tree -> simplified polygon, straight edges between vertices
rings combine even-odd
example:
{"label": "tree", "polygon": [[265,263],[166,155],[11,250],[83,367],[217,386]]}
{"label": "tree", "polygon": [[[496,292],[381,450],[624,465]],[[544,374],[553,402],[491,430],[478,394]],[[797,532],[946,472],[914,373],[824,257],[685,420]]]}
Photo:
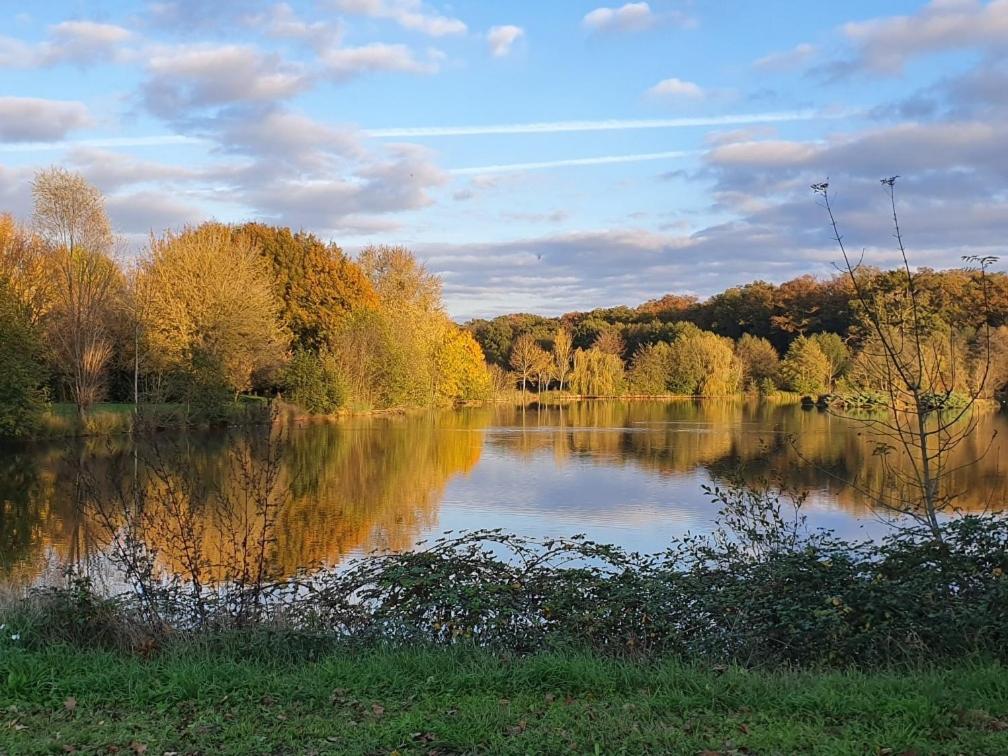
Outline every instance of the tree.
{"label": "tree", "polygon": [[927,271],[913,271],[903,239],[896,204],[895,186],[898,176],[880,180],[888,199],[896,243],[902,266],[884,285],[849,256],[832,207],[828,181],[811,186],[814,193],[822,199],[832,234],[843,259],[842,269],[852,286],[863,350],[870,358],[862,361],[880,387],[880,416],[867,421],[867,428],[876,438],[876,452],[886,466],[885,488],[871,492],[878,504],[925,527],[936,544],[943,545],[940,515],[951,508],[957,493],[950,486],[949,455],[976,431],[975,405],[987,382],[991,361],[991,293],[987,270],[996,258],[964,258],[973,267],[969,278],[970,298],[978,304],[968,316],[968,323],[980,336],[980,364],[964,395],[956,396],[965,367],[960,364],[962,345],[943,318],[942,308],[927,288]]}
{"label": "tree", "polygon": [[107,365],[112,354],[111,317],[115,299],[122,292],[122,277],[110,256],[114,241],[101,194],[80,175],[60,168],[51,168],[37,172],[32,187],[34,204],[33,223],[38,233],[49,245],[50,253],[46,261],[50,277],[51,306],[47,313],[47,332],[58,368],[64,377],[79,414],[82,418],[89,407],[101,398]]}
{"label": "tree", "polygon": [[559,327],[556,332],[553,345],[552,355],[554,370],[554,376],[559,384],[558,388],[562,391],[566,382],[571,367],[572,351],[572,339],[570,331],[563,327]]}
{"label": "tree", "polygon": [[282,381],[291,401],[308,412],[316,414],[333,414],[343,405],[345,398],[341,378],[331,355],[307,350],[296,350],[284,368]]}
{"label": "tree", "polygon": [[781,364],[781,375],[786,385],[790,390],[804,394],[819,394],[826,390],[830,380],[831,363],[816,341],[804,336],[800,336],[792,342]]}
{"label": "tree", "polygon": [[829,362],[829,376],[828,383],[831,390],[837,381],[846,373],[850,365],[851,353],[843,338],[834,333],[823,332],[814,334],[810,337],[819,347]]}
{"label": "tree", "polygon": [[618,330],[614,328],[607,328],[599,333],[591,347],[604,353],[613,355],[622,359],[622,355],[625,349],[625,344]]}
{"label": "tree", "polygon": [[23,303],[16,296],[5,277],[0,276],[0,363],[3,367],[0,371],[0,437],[16,437],[29,435],[37,424],[44,406],[44,393],[41,388],[45,373],[40,357],[40,342]]}
{"label": "tree", "polygon": [[436,397],[438,401],[476,400],[488,398],[491,390],[491,380],[481,348],[470,332],[462,329],[446,319],[442,322],[442,331],[435,352]]}
{"label": "tree", "polygon": [[671,370],[672,348],[667,342],[659,342],[640,347],[634,354],[627,378],[631,391],[637,394],[654,396],[668,393],[668,382]]}
{"label": "tree", "polygon": [[743,334],[735,345],[735,353],[742,366],[743,374],[743,385],[750,387],[757,387],[765,385],[767,381],[777,384],[780,379],[780,360],[776,349],[767,339],[753,336],[749,334]]}
{"label": "tree", "polygon": [[513,343],[509,360],[509,364],[521,378],[522,392],[526,390],[527,380],[535,374],[538,363],[538,352],[542,351],[531,334],[526,333],[518,337]]}
{"label": "tree", "polygon": [[47,268],[48,251],[42,239],[17,223],[10,214],[0,214],[0,277],[4,278],[10,293],[24,305],[26,315],[33,325],[38,324],[51,306],[52,298],[52,277]]}
{"label": "tree", "polygon": [[206,224],[151,240],[149,254],[137,275],[136,296],[141,305],[142,333],[155,368],[180,375],[188,388],[219,386],[235,394],[250,387],[254,371],[277,365],[290,339],[279,323],[280,309],[272,291],[269,272],[264,260],[248,238],[232,234],[230,229],[219,224]]}
{"label": "tree", "polygon": [[304,232],[292,233],[289,228],[280,228],[258,223],[247,223],[234,229],[235,235],[249,240],[269,264],[272,275],[272,287],[279,304],[281,321],[292,334],[294,347],[318,352],[331,347],[331,335],[353,310],[374,307],[378,306],[378,298],[366,274],[334,244],[326,244],[312,234]]}
{"label": "tree", "polygon": [[574,393],[584,396],[615,396],[622,392],[624,379],[624,370],[622,362],[617,355],[594,348],[588,350],[578,349],[574,351],[573,366],[570,379],[570,386]]}

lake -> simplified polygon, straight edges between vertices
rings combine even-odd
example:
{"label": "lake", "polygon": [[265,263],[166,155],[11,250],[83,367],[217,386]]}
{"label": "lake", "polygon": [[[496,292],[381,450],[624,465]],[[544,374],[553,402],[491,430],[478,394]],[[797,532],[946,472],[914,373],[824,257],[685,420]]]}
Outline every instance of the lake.
{"label": "lake", "polygon": [[[356,417],[292,427],[280,450],[279,482],[290,498],[278,514],[275,561],[278,571],[288,575],[307,565],[333,565],[375,549],[408,549],[420,539],[449,530],[495,528],[536,536],[567,536],[578,533],[640,551],[660,551],[676,536],[710,530],[717,512],[702,486],[722,482],[738,470],[749,479],[772,478],[810,494],[805,510],[811,525],[831,528],[844,537],[876,537],[885,530],[858,484],[878,485],[885,473],[862,424],[819,411],[770,402],[686,401],[584,401],[549,407],[488,406],[415,414]],[[147,442],[136,448],[128,438],[93,439],[7,448],[0,451],[0,580],[20,584],[53,581],[65,564],[98,565],[108,540],[108,530],[87,511],[91,497],[112,497],[122,476],[143,476],[144,464],[153,464],[202,487],[235,490],[238,473],[229,460],[244,441],[240,433],[161,434],[155,449]],[[1001,413],[981,414],[976,436],[957,450],[956,462],[979,456],[995,431],[1000,433],[979,463],[954,473],[955,488],[965,491],[958,504],[973,511],[1005,502],[1008,488],[1004,448],[1008,419]],[[211,517],[192,504],[194,518]]]}

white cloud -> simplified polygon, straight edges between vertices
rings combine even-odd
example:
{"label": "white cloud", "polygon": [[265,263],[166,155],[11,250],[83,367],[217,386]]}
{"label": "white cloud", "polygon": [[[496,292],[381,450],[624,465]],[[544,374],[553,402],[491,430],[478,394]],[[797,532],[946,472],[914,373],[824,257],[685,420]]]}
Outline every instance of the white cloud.
{"label": "white cloud", "polygon": [[69,131],[86,127],[93,123],[85,104],[80,102],[50,100],[35,98],[10,97],[0,97],[0,142],[27,142],[63,139]]}
{"label": "white cloud", "polygon": [[436,58],[425,61],[417,59],[407,45],[397,44],[373,43],[358,47],[345,47],[329,51],[322,56],[323,63],[329,75],[338,80],[344,80],[368,72],[388,71],[421,74],[435,73],[438,69]]}
{"label": "white cloud", "polygon": [[805,66],[818,52],[818,47],[809,43],[800,43],[789,50],[770,54],[754,61],[753,66],[759,70],[768,71],[786,71]]}
{"label": "white cloud", "polygon": [[586,14],[582,20],[582,26],[592,33],[617,32],[637,32],[649,29],[663,23],[670,23],[686,28],[696,26],[695,20],[686,14],[678,11],[655,13],[647,2],[630,2],[618,7],[599,7]]}
{"label": "white cloud", "polygon": [[50,27],[48,37],[45,41],[33,44],[7,37],[0,37],[0,68],[21,68],[26,69],[48,67],[63,64],[71,64],[83,67],[101,63],[120,62],[128,58],[131,52],[125,45],[134,37],[131,31],[117,25],[84,21],[65,21]]}
{"label": "white cloud", "polygon": [[132,32],[120,26],[88,21],[64,21],[51,28],[51,42],[48,44],[44,59],[47,64],[67,62],[83,66],[117,59],[124,51],[122,46],[132,38]]}
{"label": "white cloud", "polygon": [[490,29],[487,35],[487,40],[490,46],[491,54],[495,57],[506,57],[511,51],[512,47],[517,40],[524,36],[525,32],[521,27],[510,25],[505,25],[501,26],[495,26]]}
{"label": "white cloud", "polygon": [[900,72],[907,61],[916,56],[952,50],[975,48],[1004,51],[1008,50],[1008,0],[992,0],[983,3],[977,0],[932,0],[913,15],[888,17],[844,24],[841,28],[843,35],[856,46],[856,57],[852,66],[880,73],[896,74]]}
{"label": "white cloud", "polygon": [[167,118],[182,118],[189,109],[213,108],[234,103],[251,102],[271,102],[292,96],[310,86],[310,79],[300,67],[285,63],[276,54],[265,54],[253,47],[241,45],[191,45],[154,50],[147,65],[147,78],[142,87],[144,102],[152,112]]}
{"label": "white cloud", "polygon": [[436,37],[460,34],[467,32],[467,25],[461,20],[425,10],[423,3],[419,0],[330,0],[330,4],[341,12],[381,19],[390,20],[407,29]]}
{"label": "white cloud", "polygon": [[700,86],[693,82],[683,80],[673,77],[662,80],[648,90],[648,94],[653,97],[668,98],[683,98],[698,99],[704,97],[704,91]]}
{"label": "white cloud", "polygon": [[323,21],[308,22],[299,17],[291,6],[285,1],[272,6],[268,11],[247,17],[248,25],[261,30],[267,35],[275,38],[299,40],[320,51],[338,43],[343,33],[340,24]]}

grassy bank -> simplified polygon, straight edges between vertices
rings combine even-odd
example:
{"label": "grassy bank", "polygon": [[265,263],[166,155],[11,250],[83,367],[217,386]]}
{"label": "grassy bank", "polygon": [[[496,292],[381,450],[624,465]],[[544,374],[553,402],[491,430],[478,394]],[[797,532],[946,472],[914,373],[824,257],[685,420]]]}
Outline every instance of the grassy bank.
{"label": "grassy bank", "polygon": [[[53,403],[40,418],[39,427],[30,435],[35,438],[57,438],[119,435],[132,433],[138,422],[136,407],[133,403],[100,403],[91,407],[84,418],[80,418],[74,405],[67,403]],[[211,416],[180,403],[144,403],[140,405],[139,420],[145,427],[155,429],[181,428],[213,424],[230,424],[239,425],[262,421],[267,407],[267,400],[253,396],[241,396],[238,401],[215,408]]]}
{"label": "grassy bank", "polygon": [[35,651],[5,647],[0,655],[0,698],[5,713],[0,728],[0,752],[24,754],[69,752],[126,753],[338,753],[342,754],[517,753],[957,753],[988,754],[1008,752],[1008,670],[995,663],[973,662],[943,669],[877,672],[773,672],[688,666],[672,661],[631,663],[574,653],[508,658],[473,650],[335,651],[307,662],[283,651],[204,641],[200,646],[177,646],[149,659],[58,647]]}

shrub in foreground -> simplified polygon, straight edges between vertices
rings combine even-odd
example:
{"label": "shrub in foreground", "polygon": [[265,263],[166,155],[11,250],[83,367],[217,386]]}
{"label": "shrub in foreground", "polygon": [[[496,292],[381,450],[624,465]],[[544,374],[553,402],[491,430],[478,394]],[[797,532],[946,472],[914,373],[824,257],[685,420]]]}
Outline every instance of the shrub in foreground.
{"label": "shrub in foreground", "polygon": [[[713,535],[681,539],[661,554],[643,555],[583,539],[530,539],[494,530],[447,535],[410,553],[372,555],[345,566],[272,582],[268,571],[237,573],[227,584],[203,585],[182,576],[159,573],[156,558],[124,565],[135,590],[114,600],[93,598],[86,583],[36,593],[6,608],[5,624],[18,628],[19,643],[43,645],[59,640],[77,645],[155,643],[169,634],[187,637],[231,627],[272,629],[321,641],[403,645],[473,645],[519,653],[574,646],[614,655],[670,655],[688,660],[750,664],[869,665],[963,657],[978,653],[1004,657],[1008,634],[1008,518],[965,516],[943,526],[943,544],[916,530],[896,530],[880,543],[843,541],[824,531],[806,531],[799,500],[783,500],[768,488],[711,490],[724,509]],[[151,552],[135,540],[131,547]]]}

